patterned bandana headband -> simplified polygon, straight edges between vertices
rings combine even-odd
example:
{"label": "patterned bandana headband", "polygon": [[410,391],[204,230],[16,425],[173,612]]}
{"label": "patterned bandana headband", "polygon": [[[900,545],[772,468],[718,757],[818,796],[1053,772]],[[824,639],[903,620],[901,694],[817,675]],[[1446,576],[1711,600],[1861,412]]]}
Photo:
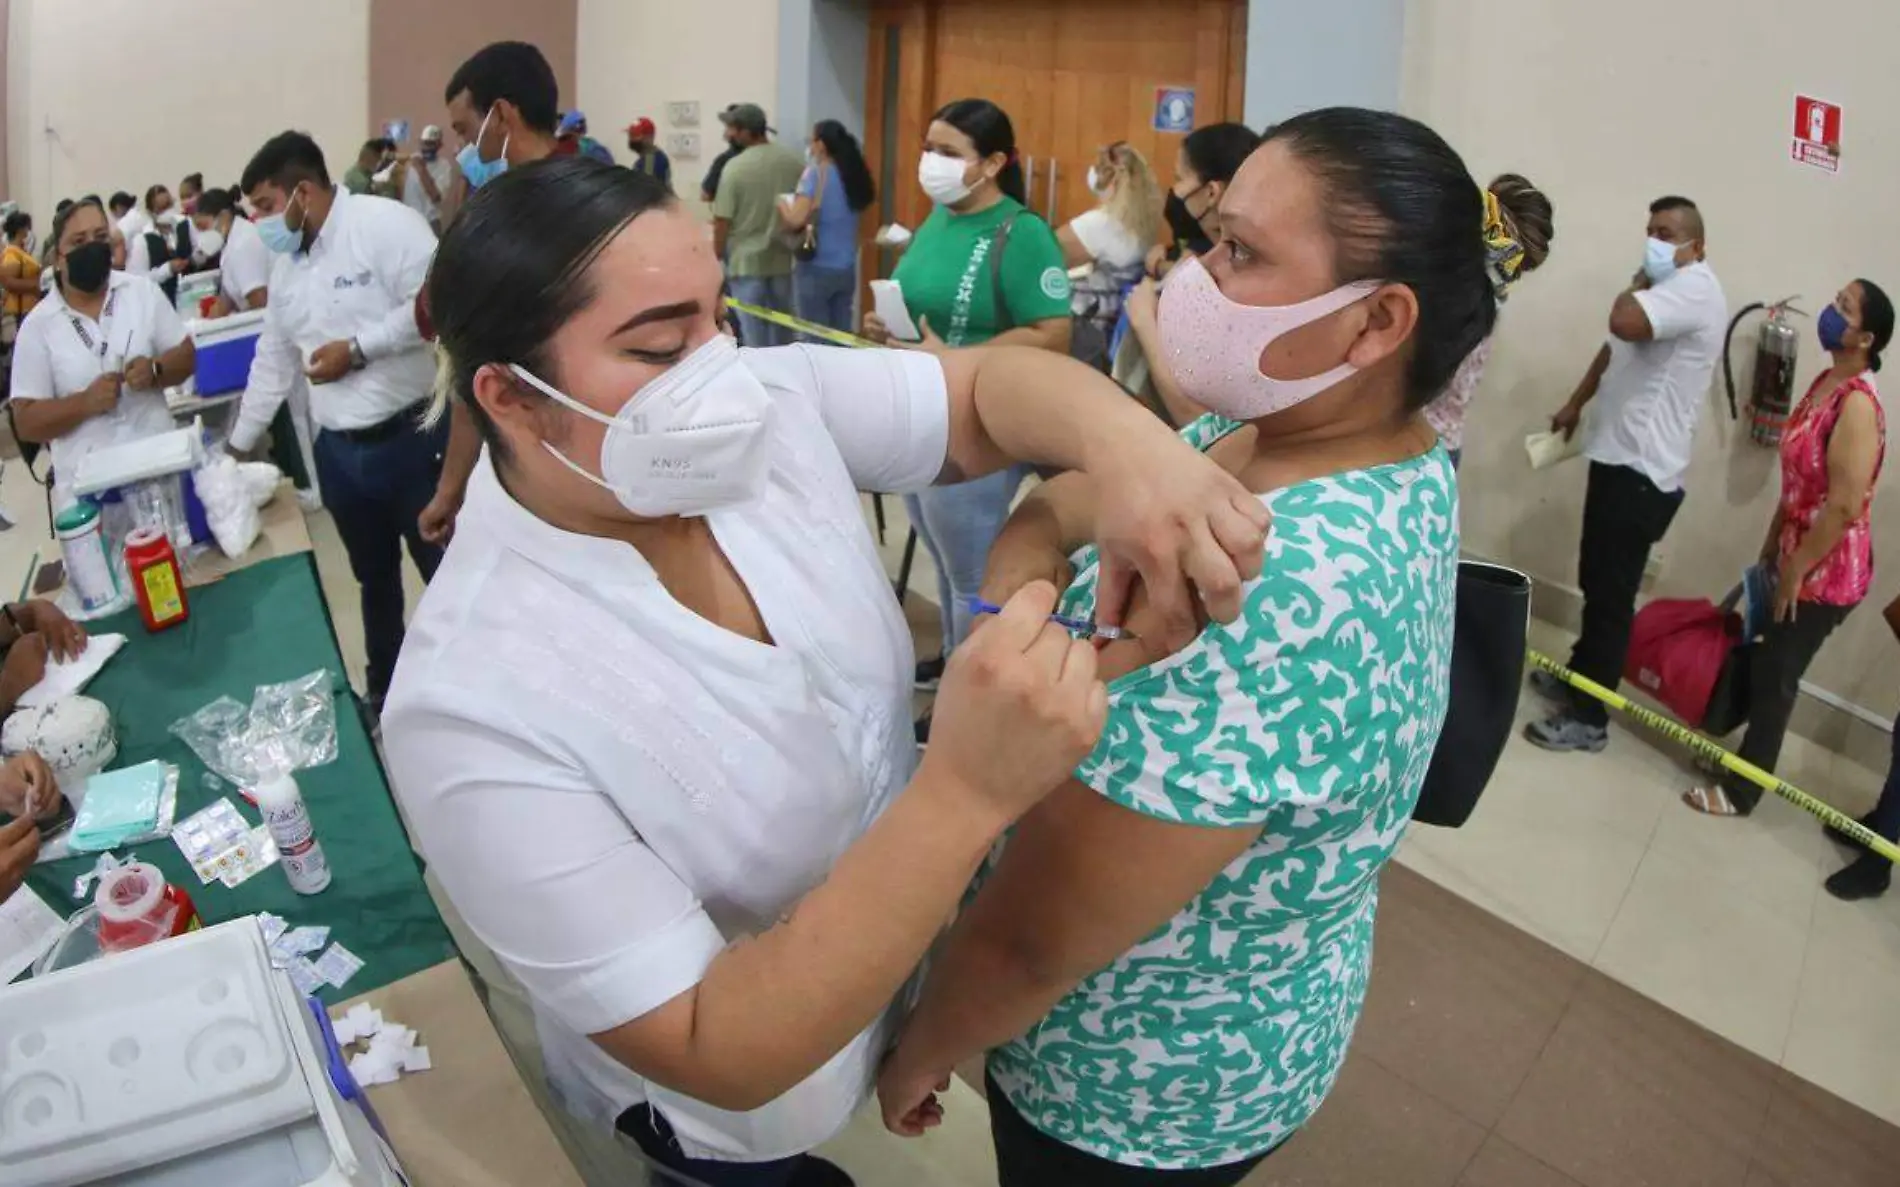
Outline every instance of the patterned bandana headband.
{"label": "patterned bandana headband", "polygon": [[1488,189],[1483,192],[1485,217],[1483,227],[1487,267],[1491,275],[1496,299],[1501,303],[1505,301],[1522,268],[1525,257],[1525,250],[1515,237],[1506,221],[1497,196]]}

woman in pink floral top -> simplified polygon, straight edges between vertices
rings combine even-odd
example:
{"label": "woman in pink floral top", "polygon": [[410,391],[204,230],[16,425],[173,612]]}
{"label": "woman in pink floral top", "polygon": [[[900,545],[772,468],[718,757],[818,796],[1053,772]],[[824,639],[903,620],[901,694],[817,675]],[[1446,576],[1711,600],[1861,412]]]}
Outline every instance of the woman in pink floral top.
{"label": "woman in pink floral top", "polygon": [[[1774,771],[1802,677],[1823,643],[1868,592],[1873,570],[1869,507],[1884,457],[1885,424],[1874,377],[1895,328],[1895,309],[1885,292],[1868,280],[1858,280],[1847,285],[1816,321],[1821,344],[1833,357],[1832,367],[1817,378],[1788,420],[1780,449],[1782,476],[1780,500],[1761,553],[1762,564],[1777,566],[1774,619],[1750,654],[1749,719],[1739,756],[1765,770]],[[1724,775],[1721,784],[1692,788],[1683,798],[1694,808],[1715,815],[1748,815],[1762,796],[1760,788],[1736,776]]]}

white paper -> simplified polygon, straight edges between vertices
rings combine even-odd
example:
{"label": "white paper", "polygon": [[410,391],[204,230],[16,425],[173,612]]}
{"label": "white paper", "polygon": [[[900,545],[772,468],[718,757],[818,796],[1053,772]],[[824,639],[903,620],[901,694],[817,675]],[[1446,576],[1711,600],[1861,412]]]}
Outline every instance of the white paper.
{"label": "white paper", "polygon": [[80,693],[114,655],[126,645],[127,637],[122,634],[90,636],[80,654],[68,662],[49,658],[43,679],[21,696],[17,702],[20,707],[38,707]]}
{"label": "white paper", "polygon": [[0,905],[0,985],[8,982],[28,969],[59,938],[65,923],[31,888],[22,885]]}
{"label": "white paper", "polygon": [[315,970],[333,987],[341,989],[365,963],[341,944],[332,944],[314,963]]}
{"label": "white paper", "polygon": [[1567,442],[1560,433],[1548,431],[1528,435],[1525,439],[1525,448],[1533,470],[1540,470],[1549,468],[1580,454],[1582,450],[1582,433],[1580,428]]}
{"label": "white paper", "polygon": [[401,1069],[405,1074],[430,1070],[432,1065],[428,1047],[417,1046],[404,1052],[401,1064]]}
{"label": "white paper", "polygon": [[921,341],[922,335],[908,312],[899,283],[888,279],[874,279],[870,283],[876,313],[894,339],[909,342]]}
{"label": "white paper", "polygon": [[880,229],[876,234],[875,241],[879,246],[896,247],[901,247],[909,243],[913,237],[912,232],[899,223],[894,223]]}

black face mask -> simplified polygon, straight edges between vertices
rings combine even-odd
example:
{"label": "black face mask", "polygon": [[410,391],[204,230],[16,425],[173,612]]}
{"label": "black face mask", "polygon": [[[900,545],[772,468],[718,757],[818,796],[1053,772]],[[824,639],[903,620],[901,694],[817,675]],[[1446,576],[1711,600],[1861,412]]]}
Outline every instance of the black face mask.
{"label": "black face mask", "polygon": [[111,244],[107,241],[94,241],[71,250],[66,255],[67,282],[80,292],[96,293],[106,284],[111,271]]}
{"label": "black face mask", "polygon": [[1185,200],[1170,189],[1164,204],[1164,214],[1172,237],[1177,244],[1184,244],[1198,255],[1212,249],[1212,244],[1200,222],[1191,212]]}

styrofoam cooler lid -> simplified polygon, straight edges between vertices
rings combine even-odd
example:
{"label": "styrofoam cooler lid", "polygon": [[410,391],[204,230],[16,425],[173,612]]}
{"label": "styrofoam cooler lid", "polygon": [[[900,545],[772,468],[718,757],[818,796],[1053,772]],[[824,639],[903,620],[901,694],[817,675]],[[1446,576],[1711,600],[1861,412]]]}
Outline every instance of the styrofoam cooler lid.
{"label": "styrofoam cooler lid", "polygon": [[196,346],[201,348],[261,334],[266,311],[259,309],[233,313],[224,317],[211,319],[195,318],[187,320],[186,327]]}
{"label": "styrofoam cooler lid", "polygon": [[82,458],[72,479],[71,489],[77,495],[90,495],[132,483],[190,470],[196,464],[202,429],[195,425],[92,451]]}
{"label": "styrofoam cooler lid", "polygon": [[311,1115],[311,1090],[294,1047],[257,920],[247,917],[0,989],[0,1184],[81,1184],[200,1152]]}

